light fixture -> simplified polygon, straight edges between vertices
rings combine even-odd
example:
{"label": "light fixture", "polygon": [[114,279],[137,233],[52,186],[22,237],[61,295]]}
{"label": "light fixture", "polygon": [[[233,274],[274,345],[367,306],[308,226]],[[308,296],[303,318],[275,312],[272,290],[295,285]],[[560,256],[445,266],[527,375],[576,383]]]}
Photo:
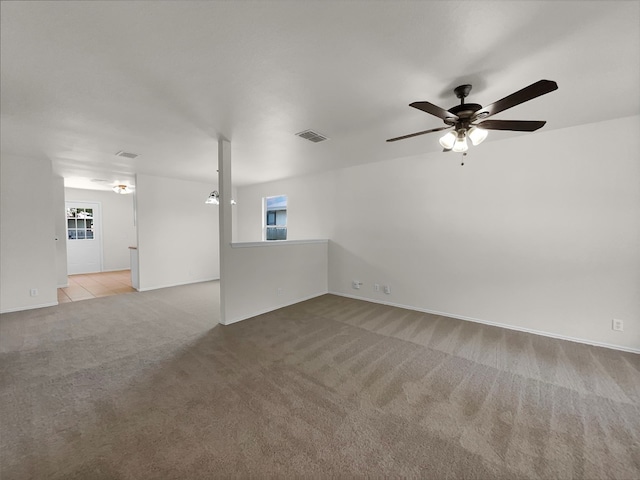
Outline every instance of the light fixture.
{"label": "light fixture", "polygon": [[468,137],[473,145],[476,146],[483,142],[488,137],[488,131],[479,127],[473,125],[469,127],[456,125],[456,127],[462,127],[458,129],[447,133],[439,139],[440,145],[447,151],[451,150],[459,153],[468,151],[468,144],[466,138]]}
{"label": "light fixture", "polygon": [[130,186],[123,184],[119,184],[112,187],[113,191],[118,194],[128,194],[133,192],[133,190]]}
{"label": "light fixture", "polygon": [[205,204],[210,204],[219,205],[219,194],[218,192],[214,190],[210,194],[208,198],[206,199]]}
{"label": "light fixture", "polygon": [[456,140],[453,146],[452,151],[459,153],[468,151],[468,145],[466,139],[466,131],[462,130],[458,131],[458,132]]}
{"label": "light fixture", "polygon": [[439,141],[440,145],[446,150],[451,150],[453,147],[457,137],[455,133],[452,131],[450,131],[440,138]]}
{"label": "light fixture", "polygon": [[476,146],[483,142],[487,138],[488,132],[487,130],[475,126],[471,126],[467,133],[468,136],[474,146]]}
{"label": "light fixture", "polygon": [[[205,204],[210,204],[219,205],[219,196],[220,198],[218,191],[213,190],[215,191],[212,191],[208,198],[206,199]],[[230,202],[231,205],[235,205],[238,203],[233,199],[231,199]]]}

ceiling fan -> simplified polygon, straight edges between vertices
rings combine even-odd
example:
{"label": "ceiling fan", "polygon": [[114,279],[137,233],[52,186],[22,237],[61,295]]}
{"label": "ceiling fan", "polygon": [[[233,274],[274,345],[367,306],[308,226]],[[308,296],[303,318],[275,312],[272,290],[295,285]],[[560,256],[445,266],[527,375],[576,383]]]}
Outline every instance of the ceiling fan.
{"label": "ceiling fan", "polygon": [[531,132],[543,127],[547,121],[499,120],[487,120],[487,118],[505,110],[558,89],[557,83],[549,80],[540,80],[486,107],[473,103],[465,103],[465,99],[470,93],[472,86],[467,84],[456,87],[454,92],[461,103],[447,110],[425,101],[414,102],[409,106],[441,118],[447,126],[427,130],[389,139],[386,142],[392,142],[434,132],[453,129],[438,140],[445,151],[464,152],[468,150],[467,137],[471,140],[473,145],[478,145],[486,138],[489,130],[505,130]]}

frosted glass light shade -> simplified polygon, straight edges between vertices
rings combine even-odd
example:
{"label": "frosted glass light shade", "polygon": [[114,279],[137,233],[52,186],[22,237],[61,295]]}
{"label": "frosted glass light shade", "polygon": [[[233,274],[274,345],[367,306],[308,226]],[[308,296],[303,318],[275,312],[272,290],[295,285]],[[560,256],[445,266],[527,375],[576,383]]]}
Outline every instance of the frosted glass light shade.
{"label": "frosted glass light shade", "polygon": [[439,143],[444,149],[449,150],[453,148],[455,142],[457,137],[455,133],[452,131],[446,134],[439,139]]}
{"label": "frosted glass light shade", "polygon": [[452,150],[457,153],[464,152],[468,150],[468,146],[465,135],[460,135],[456,140],[453,146]]}
{"label": "frosted glass light shade", "polygon": [[488,135],[488,131],[484,129],[473,126],[468,130],[468,136],[474,146],[478,145],[484,141]]}

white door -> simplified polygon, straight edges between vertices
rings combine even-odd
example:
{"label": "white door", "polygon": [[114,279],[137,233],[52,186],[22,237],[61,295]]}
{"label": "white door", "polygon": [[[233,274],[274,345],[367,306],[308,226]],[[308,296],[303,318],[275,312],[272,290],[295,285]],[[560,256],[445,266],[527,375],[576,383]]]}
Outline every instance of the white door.
{"label": "white door", "polygon": [[67,251],[68,275],[86,273],[102,272],[102,256],[100,224],[100,204],[91,202],[66,202],[67,234]]}

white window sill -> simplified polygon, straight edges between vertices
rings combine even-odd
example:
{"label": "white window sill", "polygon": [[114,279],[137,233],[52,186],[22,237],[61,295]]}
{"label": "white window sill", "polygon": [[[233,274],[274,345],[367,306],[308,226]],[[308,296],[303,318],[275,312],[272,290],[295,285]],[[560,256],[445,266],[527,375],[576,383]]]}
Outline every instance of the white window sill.
{"label": "white window sill", "polygon": [[241,248],[262,247],[279,246],[288,245],[311,244],[328,243],[328,239],[310,239],[308,240],[273,240],[257,242],[239,242],[231,243],[231,248]]}

